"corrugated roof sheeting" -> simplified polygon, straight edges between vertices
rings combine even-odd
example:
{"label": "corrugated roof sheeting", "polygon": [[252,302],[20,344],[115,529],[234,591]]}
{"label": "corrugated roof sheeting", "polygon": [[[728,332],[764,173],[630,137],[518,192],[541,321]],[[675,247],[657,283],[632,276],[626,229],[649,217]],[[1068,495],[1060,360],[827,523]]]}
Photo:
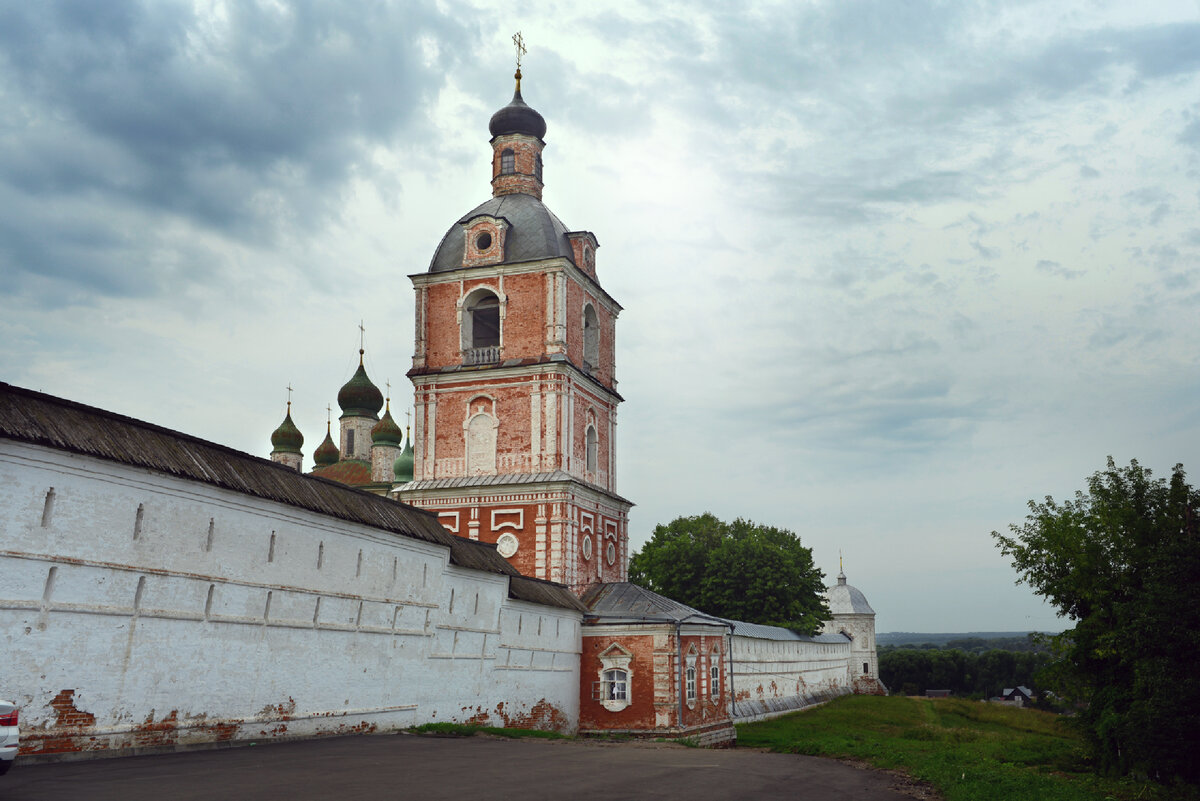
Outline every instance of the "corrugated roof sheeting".
{"label": "corrugated roof sheeting", "polygon": [[[128,417],[0,382],[0,437],[86,455],[188,479],[448,547],[452,564],[510,577],[510,595],[535,602],[571,609],[581,608],[578,601],[565,587],[545,582],[546,588],[528,589],[526,580],[491,546],[457,537],[445,530],[432,513],[320,478],[307,476],[270,461]],[[515,592],[511,587],[513,580],[521,586]]]}

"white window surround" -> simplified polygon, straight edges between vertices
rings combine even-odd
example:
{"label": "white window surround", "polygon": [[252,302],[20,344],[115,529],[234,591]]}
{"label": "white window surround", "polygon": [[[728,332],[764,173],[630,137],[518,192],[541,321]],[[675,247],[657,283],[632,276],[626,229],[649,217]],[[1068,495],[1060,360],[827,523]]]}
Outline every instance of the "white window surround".
{"label": "white window surround", "polygon": [[720,669],[721,657],[719,651],[713,651],[710,655],[710,672],[709,693],[710,699],[714,704],[719,702],[721,691]]}
{"label": "white window surround", "polygon": [[[463,297],[459,306],[460,346],[464,355],[483,348],[495,348],[497,360],[503,342],[503,326],[505,314],[505,301],[493,289],[486,287],[478,287]],[[486,316],[488,320],[488,329],[494,328],[494,334],[484,328],[476,332],[478,315]],[[482,316],[478,322],[480,326],[484,325]]]}
{"label": "white window surround", "polygon": [[632,672],[630,668],[632,654],[617,643],[613,643],[600,654],[601,669],[599,673],[600,683],[600,703],[609,712],[618,712],[628,707],[632,700]]}

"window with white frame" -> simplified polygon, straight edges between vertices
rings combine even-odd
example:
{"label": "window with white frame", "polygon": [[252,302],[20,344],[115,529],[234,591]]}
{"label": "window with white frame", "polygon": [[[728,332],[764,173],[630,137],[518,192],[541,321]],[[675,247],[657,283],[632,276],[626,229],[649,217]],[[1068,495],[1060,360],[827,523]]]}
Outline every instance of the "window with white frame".
{"label": "window with white frame", "polygon": [[696,698],[696,668],[690,665],[686,670],[686,699],[689,703],[693,703]]}
{"label": "window with white frame", "polygon": [[505,148],[501,154],[501,174],[511,174],[515,173],[515,154],[513,150]]}
{"label": "window with white frame", "polygon": [[617,643],[613,643],[598,655],[601,664],[595,697],[606,710],[613,712],[618,712],[628,707],[632,700],[632,673],[631,668],[632,654]]}
{"label": "window with white frame", "polygon": [[628,701],[628,672],[620,669],[613,669],[602,672],[602,699],[608,701]]}
{"label": "window with white frame", "polygon": [[720,664],[720,656],[719,652],[715,651],[711,654],[709,668],[710,674],[709,695],[715,704],[719,698],[721,693]]}

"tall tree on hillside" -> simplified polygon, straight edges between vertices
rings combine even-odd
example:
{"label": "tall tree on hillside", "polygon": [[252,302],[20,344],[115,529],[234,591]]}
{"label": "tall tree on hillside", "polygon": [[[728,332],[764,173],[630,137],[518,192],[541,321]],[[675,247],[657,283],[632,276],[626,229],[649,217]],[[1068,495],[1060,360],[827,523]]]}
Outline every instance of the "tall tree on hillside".
{"label": "tall tree on hillside", "polygon": [[723,522],[710,513],[676,519],[669,524],[657,526],[650,540],[630,559],[630,581],[716,616],[749,622],[783,626],[808,634],[814,633],[830,615],[822,594],[824,574],[813,564],[811,549],[803,546],[798,536],[790,531],[738,519],[731,523]]}
{"label": "tall tree on hillside", "polygon": [[1088,490],[1061,504],[1048,497],[1044,503],[1029,502],[1031,513],[1022,526],[1011,526],[1013,537],[992,532],[1003,554],[1010,556],[1020,578],[1076,623],[1056,639],[1058,657],[1048,677],[1061,694],[1084,705],[1079,719],[1102,769],[1119,772],[1143,770],[1158,778],[1200,782],[1200,684],[1194,676],[1200,660],[1200,535],[1197,518],[1200,494],[1186,483],[1182,465],[1176,465],[1170,480],[1156,479],[1135,460],[1128,467],[1118,468],[1110,457],[1107,468],[1088,479]]}

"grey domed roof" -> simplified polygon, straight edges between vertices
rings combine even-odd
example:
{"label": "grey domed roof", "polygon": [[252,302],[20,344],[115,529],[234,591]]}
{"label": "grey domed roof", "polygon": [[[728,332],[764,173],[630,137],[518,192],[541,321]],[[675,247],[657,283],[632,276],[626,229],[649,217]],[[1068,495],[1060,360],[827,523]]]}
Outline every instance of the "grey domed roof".
{"label": "grey domed roof", "polygon": [[846,576],[839,572],[837,584],[827,588],[826,593],[831,613],[835,615],[840,614],[875,614],[861,591],[846,583]]}
{"label": "grey domed roof", "polygon": [[465,240],[461,224],[479,215],[487,215],[507,220],[509,225],[505,238],[505,255],[503,263],[513,263],[558,257],[573,259],[573,253],[566,235],[568,229],[541,201],[530,195],[518,193],[491,198],[459,219],[444,236],[430,264],[429,272],[440,272],[461,269],[463,265]]}

